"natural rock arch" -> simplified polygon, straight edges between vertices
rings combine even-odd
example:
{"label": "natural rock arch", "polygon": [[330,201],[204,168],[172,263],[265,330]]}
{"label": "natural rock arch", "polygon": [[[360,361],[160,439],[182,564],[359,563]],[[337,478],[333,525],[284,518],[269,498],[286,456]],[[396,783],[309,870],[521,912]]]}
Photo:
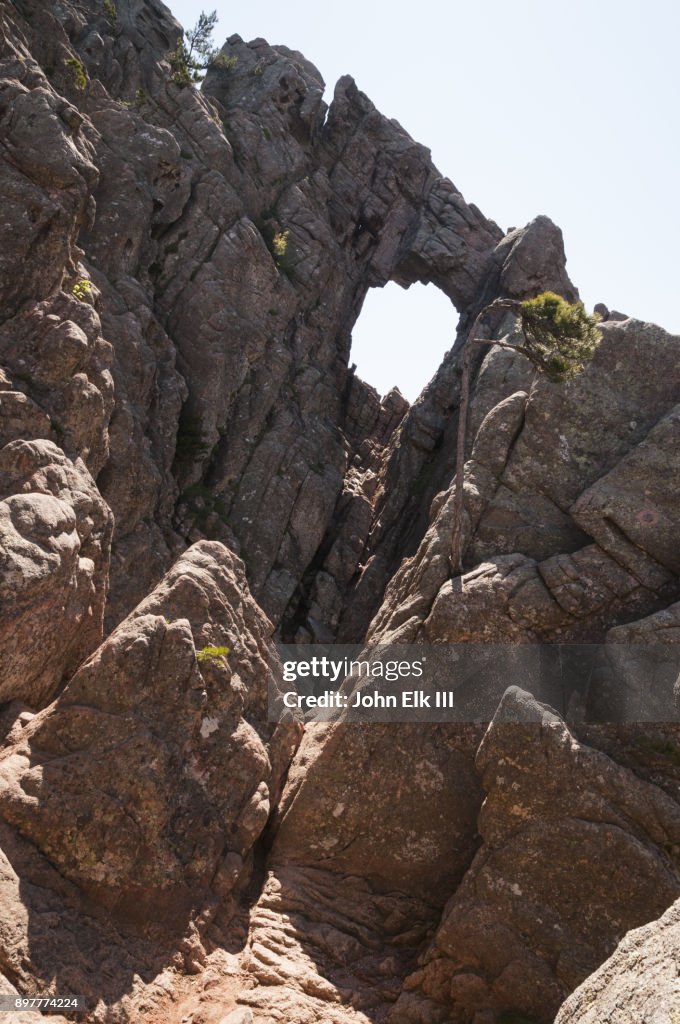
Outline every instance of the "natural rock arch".
{"label": "natural rock arch", "polygon": [[449,298],[434,286],[426,286],[417,282],[405,290],[390,282],[382,289],[370,289],[352,333],[351,363],[356,365],[356,373],[383,395],[396,386],[411,404],[416,400],[436,371],[445,353],[455,342],[458,315]]}

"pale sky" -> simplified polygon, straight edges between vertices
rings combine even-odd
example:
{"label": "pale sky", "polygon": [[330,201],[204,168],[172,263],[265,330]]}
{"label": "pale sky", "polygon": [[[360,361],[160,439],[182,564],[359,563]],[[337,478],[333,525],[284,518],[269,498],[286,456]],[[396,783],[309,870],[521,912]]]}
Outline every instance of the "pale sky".
{"label": "pale sky", "polygon": [[[259,36],[301,51],[323,73],[329,102],[336,80],[347,72],[385,115],[396,118],[416,140],[429,147],[437,168],[502,229],[522,225],[541,212],[551,217],[564,232],[569,272],[587,306],[600,302],[680,334],[680,200],[680,4],[675,0],[453,0],[350,0],[332,5],[305,0],[250,0],[236,4],[210,0],[202,7],[186,0],[173,0],[170,8],[184,27],[191,27],[202,9],[218,11],[217,44],[235,32],[249,40]],[[454,337],[457,313],[434,287],[413,286],[408,292],[391,285],[370,292],[354,332],[352,357],[361,376],[384,394],[395,383],[411,401],[433,374]]]}

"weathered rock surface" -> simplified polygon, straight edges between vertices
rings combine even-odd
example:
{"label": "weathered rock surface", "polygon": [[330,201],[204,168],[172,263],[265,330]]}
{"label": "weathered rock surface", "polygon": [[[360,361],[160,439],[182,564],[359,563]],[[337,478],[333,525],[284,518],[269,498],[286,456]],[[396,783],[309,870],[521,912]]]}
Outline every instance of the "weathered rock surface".
{"label": "weathered rock surface", "polygon": [[[308,727],[290,774],[278,813],[280,820],[271,858],[272,862],[305,864],[348,875],[360,875],[381,891],[399,890],[437,906],[443,894],[455,886],[471,861],[475,849],[476,819],[483,795],[471,760],[481,732],[475,725],[454,732],[445,726],[431,726],[425,730],[418,726],[367,725],[361,727],[341,725]],[[390,770],[396,759],[404,770],[397,773]]]}
{"label": "weathered rock surface", "polygon": [[680,565],[677,545],[679,496],[674,454],[677,450],[680,430],[680,408],[676,407],[657,423],[641,443],[630,452],[608,473],[602,477],[579,498],[571,512],[577,523],[620,563],[637,572],[643,580],[648,569],[639,555],[640,548],[659,564],[676,575],[680,572]]}
{"label": "weathered rock surface", "polygon": [[[182,29],[159,0],[120,0],[115,4],[0,0],[0,181],[4,197],[0,252],[0,988],[86,994],[94,1021],[214,1024],[316,1023],[499,1024],[508,1013],[548,1022],[568,992],[607,957],[626,931],[658,915],[680,894],[680,776],[677,729],[671,718],[679,588],[677,446],[680,399],[680,338],[602,307],[603,340],[587,372],[564,387],[535,380],[527,360],[512,350],[480,346],[474,376],[465,485],[466,573],[452,579],[449,557],[461,347],[479,310],[498,295],[522,299],[549,288],[573,300],[561,233],[546,216],[504,235],[433,166],[430,155],[344,77],[327,108],[320,71],[293,49],[231,36],[200,90],[180,84],[170,58]],[[593,642],[607,649],[571,727],[549,710],[511,692],[479,746],[484,726],[312,727],[294,756],[299,727],[266,723],[273,626],[288,640],[484,643]],[[460,313],[459,336],[412,407],[395,390],[382,398],[350,368],[351,333],[369,287],[426,282],[444,291]],[[606,1014],[617,999],[637,1012],[642,996],[606,968],[592,980]],[[488,340],[517,338],[513,318],[501,315],[487,324]],[[665,968],[640,948],[664,993]],[[637,662],[616,655],[644,645]],[[616,706],[627,726],[607,724]]]}
{"label": "weathered rock surface", "polygon": [[[35,251],[36,274],[49,258],[52,276],[42,284],[72,290],[81,276],[96,283],[88,292],[100,312],[103,334],[113,347],[114,409],[107,396],[97,423],[100,433],[111,416],[107,458],[99,458],[101,490],[116,515],[109,622],[114,625],[158,580],[182,545],[206,535],[238,544],[246,559],[251,587],[267,611],[279,621],[291,600],[290,629],[304,626],[305,612],[318,599],[309,592],[319,571],[331,578],[319,611],[332,625],[339,616],[335,591],[343,594],[362,554],[359,543],[346,547],[339,581],[324,561],[344,517],[343,474],[370,432],[364,434],[344,399],[352,381],[347,369],[351,330],[369,286],[432,280],[462,309],[471,303],[495,264],[491,254],[502,235],[433,167],[427,151],[377,112],[349,78],[341,80],[327,117],[319,72],[298,53],[232,37],[223,50],[228,65],[210,71],[202,94],[174,83],[167,58],[179,35],[178,23],[159,5],[122,4],[113,21],[94,4],[48,9],[32,0],[9,36],[8,98],[19,88],[49,116],[61,177],[53,183],[67,192],[77,171],[80,184],[71,199],[71,236],[58,238],[63,248]],[[94,372],[86,371],[93,402],[101,391]],[[286,253],[278,258],[272,245],[275,234],[286,239]],[[150,552],[142,571],[128,572],[142,551]],[[8,260],[17,252],[8,231]],[[78,225],[82,252],[73,248]],[[349,449],[338,428],[354,439]],[[371,528],[362,523],[362,544]]]}
{"label": "weathered rock surface", "polygon": [[[185,943],[186,951],[164,947],[157,940],[151,943],[131,934],[117,931],[110,920],[97,914],[74,885],[70,884],[31,843],[25,841],[3,822],[0,827],[0,895],[2,910],[0,917],[0,972],[7,980],[6,985],[24,995],[54,995],[77,994],[84,998],[89,1011],[87,1018],[100,1024],[138,1019],[140,1001],[148,1008],[167,995],[169,982],[162,972],[174,962],[176,967],[195,970],[205,953],[199,942]],[[30,1012],[25,1017],[26,1024],[45,1019],[43,1014]],[[61,1024],[66,1018],[56,1015],[52,1018]]]}
{"label": "weathered rock surface", "polygon": [[514,1011],[537,1021],[551,1022],[561,1002],[610,952],[628,930],[642,924],[671,903],[680,892],[680,804],[598,752],[579,743],[556,714],[514,687],[507,693],[476,757],[487,795],[478,823],[483,843],[468,873],[445,909],[438,931],[420,970],[408,979],[390,1020],[395,1023],[418,1020],[477,1020],[476,1013]]}
{"label": "weathered rock surface", "polygon": [[[156,589],[77,672],[57,701],[20,727],[18,739],[4,750],[0,762],[0,816],[34,844],[59,871],[120,919],[143,925],[160,921],[176,929],[202,903],[213,881],[226,899],[251,848],[264,827],[294,745],[297,726],[266,726],[267,683],[271,676],[268,622],[249,596],[240,562],[218,543],[205,542],[190,548]],[[229,647],[229,656],[210,652]]]}
{"label": "weathered rock surface", "polygon": [[82,461],[71,462],[52,442],[43,440],[13,440],[0,450],[0,644],[3,650],[0,671],[0,702],[17,699],[35,708],[43,706],[60,685],[101,640],[113,517]]}
{"label": "weathered rock surface", "polygon": [[402,979],[433,922],[432,908],[399,892],[379,893],[359,877],[337,875],[324,869],[289,866],[276,869],[268,876],[261,896],[251,916],[250,932],[243,962],[245,969],[257,982],[257,988],[242,993],[239,1000],[253,1008],[256,1020],[275,1018],[299,1020],[305,1024],[321,1020],[341,1024],[364,1023],[385,1012],[398,996]]}
{"label": "weathered rock surface", "polygon": [[[431,523],[415,555],[405,561],[390,583],[382,609],[371,626],[370,636],[450,640],[531,638],[600,641],[608,627],[658,610],[678,588],[671,550],[678,525],[668,462],[680,376],[678,339],[652,326],[629,320],[603,325],[603,339],[591,364],[581,376],[564,387],[535,381],[527,401],[520,390],[504,395],[505,377],[501,377],[493,398],[489,367],[480,379],[482,410],[475,415],[479,426],[466,470],[465,499],[469,565],[478,567],[461,580],[449,580],[448,548],[452,529],[453,486],[436,497],[431,509]],[[636,495],[635,475],[644,476],[641,493]],[[657,534],[647,520],[664,520]],[[619,515],[621,526],[616,526],[616,508],[633,510]],[[504,375],[505,361],[497,369]]]}
{"label": "weathered rock surface", "polygon": [[[480,734],[474,726],[453,735],[446,727],[337,726],[308,728],[277,811],[276,836],[269,860],[271,871],[252,916],[244,967],[259,982],[254,992],[240,997],[261,1014],[281,1012],[301,1021],[329,1020],[340,1024],[382,1017],[399,996],[402,979],[412,970],[420,946],[437,921],[444,894],[456,886],[471,861],[476,847],[476,820],[482,796],[471,758]],[[394,773],[395,759],[405,770]]]}
{"label": "weathered rock surface", "polygon": [[556,1024],[599,1024],[603,1021],[614,1020],[621,1024],[674,1024],[680,1014],[680,981],[677,968],[680,957],[680,904],[676,902],[660,919],[628,934],[608,961],[567,999],[556,1018]]}
{"label": "weathered rock surface", "polygon": [[680,604],[676,602],[661,611],[637,621],[615,627],[607,632],[607,668],[591,689],[588,712],[589,719],[604,721],[614,713],[619,719],[631,722],[677,722],[677,712],[680,707],[678,684],[680,676]]}

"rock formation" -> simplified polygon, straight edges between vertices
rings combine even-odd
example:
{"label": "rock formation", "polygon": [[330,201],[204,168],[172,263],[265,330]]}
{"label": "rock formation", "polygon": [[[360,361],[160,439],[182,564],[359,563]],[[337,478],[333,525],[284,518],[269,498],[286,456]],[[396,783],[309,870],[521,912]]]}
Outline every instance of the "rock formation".
{"label": "rock formation", "polygon": [[566,1001],[556,1020],[556,1024],[592,1024],[615,1017],[623,1024],[651,1024],[656,1021],[670,1024],[677,1019],[680,1002],[680,985],[678,980],[677,965],[680,954],[679,907],[677,901],[659,920],[629,933],[619,946],[613,956]]}
{"label": "rock formation", "polygon": [[[93,1022],[373,1024],[540,1024],[573,1022],[602,1020],[615,1004],[631,1021],[680,1008],[672,970],[675,910],[641,931],[680,897],[680,735],[671,710],[679,692],[672,647],[680,636],[679,490],[680,338],[602,306],[602,341],[587,371],[566,385],[536,379],[524,356],[507,347],[481,346],[475,366],[465,487],[465,573],[452,577],[450,564],[460,351],[477,313],[496,297],[523,299],[548,288],[574,301],[560,230],[545,215],[505,235],[436,170],[427,151],[343,77],[327,107],[320,72],[297,51],[231,36],[199,89],[183,82],[173,56],[182,30],[159,0],[0,1],[0,179],[4,195],[0,246],[0,993],[83,995]],[[268,723],[267,690],[280,682],[274,638],[299,642],[599,644],[604,654],[567,719],[517,689],[506,692],[491,724],[379,725]],[[350,366],[351,335],[368,289],[392,282],[440,287],[460,313],[458,335],[424,392],[411,407],[396,390],[381,398]],[[516,322],[502,314],[487,322],[488,341],[516,339]],[[636,977],[642,962],[650,971],[649,1000]],[[640,648],[636,667],[619,652]],[[607,724],[614,707],[628,725]]]}
{"label": "rock formation", "polygon": [[[390,1020],[412,1021],[414,1002],[420,1009],[427,999],[447,1009],[451,1001],[473,1019],[475,1013],[515,1011],[535,1020],[551,1021],[566,994],[604,960],[619,937],[649,918],[653,908],[666,908],[680,892],[679,865],[665,851],[680,848],[680,808],[674,799],[597,751],[579,744],[558,716],[513,688],[508,691],[478,750],[476,761],[487,795],[478,820],[482,844],[466,876],[447,905],[422,968],[407,980]],[[429,1015],[433,1020],[446,1019],[434,1008]]]}

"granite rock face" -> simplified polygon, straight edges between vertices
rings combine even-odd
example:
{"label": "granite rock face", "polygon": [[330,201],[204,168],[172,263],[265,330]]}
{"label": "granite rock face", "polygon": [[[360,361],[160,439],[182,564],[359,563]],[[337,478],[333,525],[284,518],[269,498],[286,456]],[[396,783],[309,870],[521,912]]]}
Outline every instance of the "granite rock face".
{"label": "granite rock face", "polygon": [[267,821],[271,799],[275,799],[296,738],[296,725],[266,727],[266,697],[275,656],[268,646],[269,623],[247,593],[242,566],[234,556],[216,542],[204,542],[190,548],[151,595],[112,634],[72,678],[55,703],[14,729],[0,764],[0,816],[39,849],[58,870],[116,916],[142,924],[161,921],[172,927],[201,901],[216,876],[222,897],[228,894],[219,867],[228,859],[227,873],[242,864]]}
{"label": "granite rock face", "polygon": [[[481,803],[481,790],[471,757],[479,738],[479,728],[453,731],[445,727],[400,727],[373,724],[364,728],[340,724],[308,729],[289,774],[287,788],[280,805],[277,836],[272,853],[272,862],[301,863],[352,876],[358,874],[382,891],[397,890],[436,904],[443,893],[456,886],[474,855],[477,814]],[[395,774],[389,769],[396,757],[405,770]],[[369,831],[365,827],[367,814],[373,824]]]}
{"label": "granite rock face", "polygon": [[[444,910],[437,933],[420,969],[407,980],[390,1020],[446,1019],[446,1012],[456,1012],[458,1020],[473,1021],[481,1012],[514,1012],[549,1024],[566,995],[609,955],[620,938],[676,899],[680,889],[680,806],[664,792],[640,779],[599,752],[578,743],[558,715],[514,687],[508,691],[477,753],[477,765],[487,794],[478,823],[483,844],[462,883]],[[414,1011],[426,1014],[428,1002],[432,1002],[431,1017],[414,1015]]]}
{"label": "granite rock face", "polygon": [[680,907],[677,902],[659,920],[633,931],[626,936],[610,959],[566,1000],[556,1019],[556,1024],[596,1024],[609,1018],[625,1024],[673,1024],[680,1013],[680,985],[677,972],[677,964],[680,957]]}
{"label": "granite rock face", "polygon": [[[347,394],[353,380],[347,366],[352,328],[368,288],[392,281],[434,281],[462,310],[473,301],[493,262],[492,253],[502,234],[433,167],[427,151],[374,109],[349,78],[341,80],[329,111],[322,99],[323,83],[317,70],[297,53],[233,37],[223,50],[224,65],[209,72],[202,93],[176,84],[167,60],[181,29],[159,5],[122,3],[113,22],[97,5],[65,5],[54,12],[33,1],[8,33],[8,101],[20,89],[23,103],[37,103],[54,136],[53,177],[42,176],[72,219],[58,238],[63,250],[35,249],[36,274],[51,263],[42,290],[56,289],[100,313],[102,334],[114,351],[107,367],[109,392],[91,427],[108,426],[108,448],[97,456],[100,488],[116,517],[108,622],[113,625],[156,583],[183,545],[205,535],[237,545],[245,557],[253,593],[277,623],[287,612],[287,629],[302,629],[315,601],[331,624],[339,616],[335,591],[342,595],[359,562],[357,527],[362,546],[371,527],[367,517],[342,531],[347,501],[342,478],[364,443],[385,444],[384,425],[359,422]],[[85,369],[93,402],[100,387],[94,372]],[[7,232],[7,259],[21,259]],[[344,564],[325,561],[340,544]],[[16,139],[30,165],[30,140]],[[149,555],[133,575],[141,550]],[[30,398],[39,383],[30,378]]]}
{"label": "granite rock face", "polygon": [[[530,363],[510,347],[480,346],[474,365],[465,475],[465,573],[452,576],[450,565],[460,354],[478,312],[496,297],[522,299],[548,289],[575,300],[560,230],[544,215],[504,235],[433,166],[429,153],[344,77],[327,107],[320,72],[298,51],[230,37],[199,89],[183,84],[172,57],[182,29],[159,0],[0,2],[0,585],[0,991],[84,993],[97,1024],[132,1021],[375,1024],[501,1024],[512,1018],[548,1023],[564,998],[609,956],[628,930],[659,916],[680,894],[680,746],[673,708],[678,692],[680,338],[602,306],[602,341],[587,371],[566,386],[535,379]],[[267,722],[267,688],[279,685],[273,635],[292,642],[602,644],[602,658],[566,719],[515,690],[505,695],[491,725],[313,726]],[[444,292],[460,315],[457,339],[412,407],[395,389],[381,397],[351,366],[351,334],[369,287],[428,283]],[[635,1020],[645,993],[629,976],[643,962],[662,993],[672,993],[673,914],[631,938],[567,1003],[558,1020],[595,1020],[618,1003]],[[512,317],[500,313],[484,325],[488,341],[522,341]],[[614,709],[628,724],[608,724]]]}
{"label": "granite rock face", "polygon": [[0,674],[0,701],[20,700],[34,708],[43,706],[78,664],[95,648],[101,640],[113,518],[82,460],[71,461],[54,443],[46,440],[12,440],[0,450],[0,582],[2,666]]}

